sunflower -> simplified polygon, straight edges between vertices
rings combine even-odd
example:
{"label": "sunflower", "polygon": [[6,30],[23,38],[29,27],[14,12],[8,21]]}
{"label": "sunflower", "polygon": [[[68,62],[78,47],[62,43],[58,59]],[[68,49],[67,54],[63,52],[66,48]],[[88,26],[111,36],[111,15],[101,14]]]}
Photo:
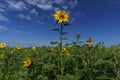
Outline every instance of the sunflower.
{"label": "sunflower", "polygon": [[32,50],[35,51],[36,49],[36,47],[32,47]]}
{"label": "sunflower", "polygon": [[30,58],[28,58],[25,62],[24,60],[24,65],[25,67],[29,67],[32,63],[32,59]]}
{"label": "sunflower", "polygon": [[21,46],[19,45],[15,47],[17,48],[16,49],[20,50],[21,48]]}
{"label": "sunflower", "polygon": [[5,48],[6,47],[6,43],[1,43],[0,46],[0,48]]}
{"label": "sunflower", "polygon": [[50,47],[50,51],[53,51],[55,49],[51,48]]}
{"label": "sunflower", "polygon": [[56,11],[54,15],[54,19],[58,21],[60,24],[64,22],[68,22],[69,16],[69,14],[67,12],[59,10],[60,11]]}
{"label": "sunflower", "polygon": [[93,44],[93,42],[92,38],[89,38],[87,41],[87,43],[89,46]]}
{"label": "sunflower", "polygon": [[66,54],[66,56],[69,56],[70,55],[68,51]]}
{"label": "sunflower", "polygon": [[65,52],[67,50],[64,46],[62,49],[62,52]]}

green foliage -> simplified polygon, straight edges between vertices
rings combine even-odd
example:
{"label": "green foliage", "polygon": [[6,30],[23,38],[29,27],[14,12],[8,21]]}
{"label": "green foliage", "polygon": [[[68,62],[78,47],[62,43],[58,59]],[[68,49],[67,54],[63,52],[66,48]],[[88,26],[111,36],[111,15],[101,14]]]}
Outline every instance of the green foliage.
{"label": "green foliage", "polygon": [[[10,48],[4,49],[0,49],[0,80],[92,80],[101,79],[99,80],[110,79],[119,80],[120,78],[120,50],[119,46],[109,47],[109,48],[102,46],[101,48],[101,44],[97,44],[94,46],[90,46],[90,47],[85,44],[83,45],[78,44],[80,43],[74,42],[73,43],[69,43],[64,45],[64,46],[66,49],[66,50],[62,52],[62,57],[63,71],[64,71],[62,76],[61,73],[61,54],[58,46],[53,47],[47,46],[37,47],[35,51],[34,51],[30,48],[22,48],[21,50],[17,50],[13,51],[15,49],[8,47]],[[24,62],[26,57],[28,57],[32,58],[33,61],[31,66],[27,67],[24,66],[23,63]],[[69,56],[68,54],[69,52]]]}

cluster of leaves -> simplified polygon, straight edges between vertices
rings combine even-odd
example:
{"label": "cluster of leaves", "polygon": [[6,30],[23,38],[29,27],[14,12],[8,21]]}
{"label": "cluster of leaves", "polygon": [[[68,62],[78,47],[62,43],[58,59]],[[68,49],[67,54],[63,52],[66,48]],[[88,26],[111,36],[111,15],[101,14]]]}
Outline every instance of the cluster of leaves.
{"label": "cluster of leaves", "polygon": [[[60,69],[60,55],[59,48],[58,46],[54,47],[45,46],[41,47],[39,47],[34,51],[31,50],[31,48],[24,48],[20,50],[12,51],[13,49],[14,48],[0,49],[0,56],[1,54],[0,61],[0,79],[3,80],[45,80],[69,80],[79,80],[102,79],[110,79],[119,80],[120,78],[120,46],[110,47],[111,48],[106,48],[100,44],[98,44],[94,46],[90,46],[86,45],[87,44],[82,45],[76,42],[74,42],[69,45],[63,47],[66,47],[67,51],[63,52],[63,68],[64,72],[63,76],[61,76]],[[28,66],[30,67],[26,67],[23,65],[23,61],[24,63],[26,57],[30,57],[33,61],[32,65]],[[66,52],[68,52],[68,50],[70,55],[66,55]],[[3,55],[4,53],[4,57]]]}

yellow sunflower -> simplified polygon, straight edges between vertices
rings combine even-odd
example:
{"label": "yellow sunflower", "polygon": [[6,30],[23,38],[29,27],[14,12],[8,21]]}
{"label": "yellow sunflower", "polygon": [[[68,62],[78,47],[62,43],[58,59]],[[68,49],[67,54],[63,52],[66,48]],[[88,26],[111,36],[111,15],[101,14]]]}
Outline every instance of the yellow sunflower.
{"label": "yellow sunflower", "polygon": [[59,23],[68,22],[69,16],[69,14],[68,13],[64,11],[59,10],[57,11],[56,11],[54,15],[54,19],[58,21]]}
{"label": "yellow sunflower", "polygon": [[1,43],[0,46],[0,48],[5,48],[6,47],[6,43]]}
{"label": "yellow sunflower", "polygon": [[64,46],[62,49],[62,52],[65,52],[67,50]]}
{"label": "yellow sunflower", "polygon": [[89,38],[87,41],[87,43],[89,46],[93,44],[93,42],[92,38]]}
{"label": "yellow sunflower", "polygon": [[30,58],[28,58],[25,62],[24,60],[24,65],[25,67],[29,67],[32,63],[32,59]]}
{"label": "yellow sunflower", "polygon": [[36,47],[32,47],[32,50],[35,51],[36,49]]}
{"label": "yellow sunflower", "polygon": [[50,51],[53,51],[55,49],[51,48],[50,47]]}
{"label": "yellow sunflower", "polygon": [[68,52],[67,51],[66,56],[69,56],[71,54]]}
{"label": "yellow sunflower", "polygon": [[16,45],[16,49],[20,50],[22,48],[19,44],[17,47]]}

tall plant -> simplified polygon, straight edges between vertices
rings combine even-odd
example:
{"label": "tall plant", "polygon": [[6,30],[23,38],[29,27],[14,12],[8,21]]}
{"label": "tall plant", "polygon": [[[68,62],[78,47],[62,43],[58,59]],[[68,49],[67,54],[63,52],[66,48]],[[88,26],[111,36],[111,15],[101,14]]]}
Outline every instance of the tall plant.
{"label": "tall plant", "polygon": [[63,40],[66,40],[68,38],[63,38],[63,35],[67,34],[67,32],[63,32],[63,30],[65,26],[69,26],[68,22],[69,20],[69,14],[67,12],[60,10],[59,10],[55,12],[54,17],[54,18],[57,22],[58,23],[60,24],[60,28],[56,28],[52,30],[54,31],[58,31],[60,35],[60,39],[59,46],[61,57],[61,75],[63,75],[63,61],[62,58],[63,60],[62,48],[63,44]]}

